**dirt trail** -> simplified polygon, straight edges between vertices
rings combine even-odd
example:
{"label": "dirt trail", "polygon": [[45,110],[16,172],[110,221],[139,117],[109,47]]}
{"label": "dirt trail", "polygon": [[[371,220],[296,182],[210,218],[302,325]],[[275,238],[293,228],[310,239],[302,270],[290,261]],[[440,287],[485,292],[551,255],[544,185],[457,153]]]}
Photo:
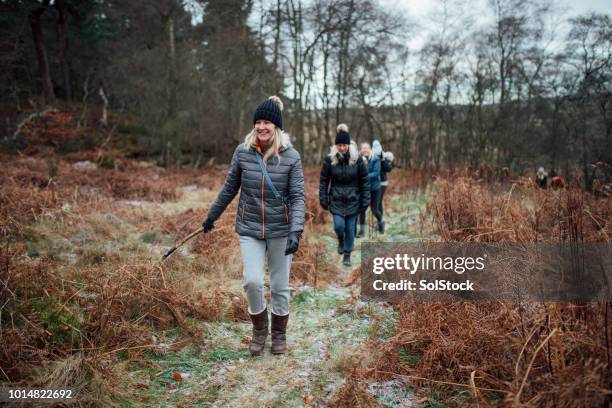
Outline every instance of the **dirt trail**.
{"label": "dirt trail", "polygon": [[[371,321],[383,322],[377,326],[376,337],[384,339],[392,333],[396,315],[391,308],[378,303],[359,301],[359,287],[330,284],[319,288],[305,286],[293,288],[287,334],[289,350],[287,355],[276,356],[269,353],[270,337],[263,356],[251,358],[246,351],[251,332],[251,323],[221,322],[200,323],[205,337],[205,349],[198,354],[188,347],[177,353],[170,352],[161,356],[147,355],[154,362],[155,374],[150,368],[127,370],[130,384],[143,384],[134,391],[136,399],[148,406],[152,402],[160,406],[275,407],[328,406],[333,399],[335,392],[343,383],[342,369],[354,365],[356,361],[367,358],[360,349],[364,341],[371,336]],[[400,195],[389,197],[390,208],[386,210],[387,234],[373,238],[380,240],[397,240],[415,237],[422,202]],[[383,406],[416,406],[411,387],[398,381],[371,384],[369,390]],[[330,225],[325,234],[311,239],[321,240],[326,246],[332,262],[337,266],[340,282],[350,275],[351,268],[342,267],[340,257],[335,252],[335,242]],[[361,240],[356,240],[356,250],[353,256],[353,268],[359,267]],[[184,204],[176,203],[175,208],[184,208]]]}

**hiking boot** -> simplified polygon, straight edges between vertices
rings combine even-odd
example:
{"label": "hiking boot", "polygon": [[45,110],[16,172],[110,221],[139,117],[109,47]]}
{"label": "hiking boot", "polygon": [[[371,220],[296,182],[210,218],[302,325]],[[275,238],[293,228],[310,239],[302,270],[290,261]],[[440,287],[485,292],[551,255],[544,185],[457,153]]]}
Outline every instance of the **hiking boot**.
{"label": "hiking boot", "polygon": [[356,234],[356,238],[360,238],[365,236],[365,224],[360,224],[359,227],[358,232]]}
{"label": "hiking boot", "polygon": [[344,250],[344,238],[338,238],[338,245],[337,250],[338,254],[343,254]]}
{"label": "hiking boot", "polygon": [[385,225],[384,221],[380,221],[379,223],[378,221],[378,231],[382,234],[384,234],[385,230]]}
{"label": "hiking boot", "polygon": [[271,350],[272,354],[282,354],[287,353],[286,336],[286,328],[288,320],[288,315],[282,316],[276,315],[273,313],[271,313],[272,319],[271,327],[272,341]]}
{"label": "hiking boot", "polygon": [[249,347],[249,352],[254,356],[261,355],[264,349],[266,338],[268,334],[268,323],[269,325],[267,306],[262,312],[256,315],[249,314],[253,324],[252,338]]}
{"label": "hiking boot", "polygon": [[350,260],[351,255],[350,252],[346,252],[348,253],[344,253],[343,260],[343,265],[347,266],[351,266],[351,258]]}

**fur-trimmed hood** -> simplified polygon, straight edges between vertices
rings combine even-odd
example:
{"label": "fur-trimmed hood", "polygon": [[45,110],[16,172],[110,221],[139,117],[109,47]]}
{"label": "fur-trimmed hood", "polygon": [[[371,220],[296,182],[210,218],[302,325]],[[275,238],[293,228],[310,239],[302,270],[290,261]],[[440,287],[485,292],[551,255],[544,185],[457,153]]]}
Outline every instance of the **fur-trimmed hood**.
{"label": "fur-trimmed hood", "polygon": [[[357,148],[355,144],[351,143],[349,146],[349,165],[354,165],[357,161],[359,157],[359,152],[358,154]],[[330,149],[330,153],[328,155],[331,160],[331,164],[335,166],[339,163],[338,155],[340,155],[336,145],[332,145]]]}

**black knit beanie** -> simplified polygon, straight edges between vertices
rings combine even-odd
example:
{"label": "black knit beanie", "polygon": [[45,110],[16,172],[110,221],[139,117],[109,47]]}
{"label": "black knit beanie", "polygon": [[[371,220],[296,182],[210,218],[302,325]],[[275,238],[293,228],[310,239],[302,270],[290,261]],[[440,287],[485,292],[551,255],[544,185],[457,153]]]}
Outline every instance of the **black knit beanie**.
{"label": "black knit beanie", "polygon": [[335,144],[350,144],[350,135],[348,132],[348,126],[345,124],[339,124],[337,128],[337,133],[335,139]]}
{"label": "black knit beanie", "polygon": [[258,120],[267,120],[273,123],[282,130],[283,126],[282,111],[283,106],[281,100],[276,96],[271,96],[258,105],[255,111],[253,118],[253,124]]}

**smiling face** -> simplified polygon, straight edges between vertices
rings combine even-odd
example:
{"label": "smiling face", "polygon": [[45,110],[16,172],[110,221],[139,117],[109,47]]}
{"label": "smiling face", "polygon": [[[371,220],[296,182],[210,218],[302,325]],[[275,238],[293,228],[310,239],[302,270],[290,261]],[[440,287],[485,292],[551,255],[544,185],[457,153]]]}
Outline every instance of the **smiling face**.
{"label": "smiling face", "polygon": [[370,145],[366,143],[364,143],[361,145],[360,152],[362,156],[364,156],[369,157],[371,148],[370,149]]}
{"label": "smiling face", "polygon": [[349,148],[349,145],[347,144],[336,144],[337,150],[342,154],[346,154]]}
{"label": "smiling face", "polygon": [[257,136],[258,141],[263,144],[268,144],[273,136],[276,125],[271,122],[266,120],[260,119],[255,122],[255,128]]}

